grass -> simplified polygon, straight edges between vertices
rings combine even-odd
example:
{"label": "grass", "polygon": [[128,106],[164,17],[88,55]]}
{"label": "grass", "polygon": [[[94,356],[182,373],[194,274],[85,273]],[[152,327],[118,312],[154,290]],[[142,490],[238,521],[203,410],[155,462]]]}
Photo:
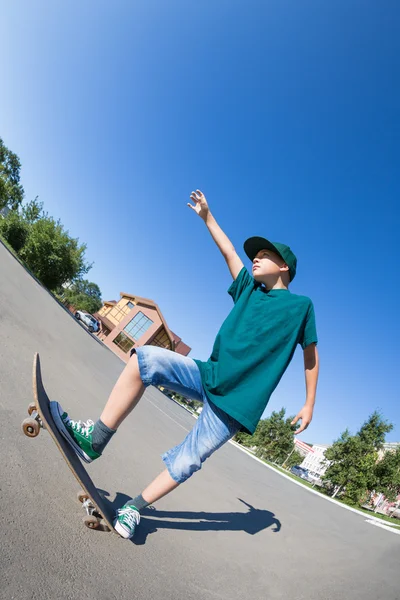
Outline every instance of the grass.
{"label": "grass", "polygon": [[12,247],[6,240],[7,239],[3,238],[0,234],[0,240],[9,251],[17,260],[23,264],[23,262],[20,258],[16,252]]}
{"label": "grass", "polygon": [[5,246],[18,262],[24,267],[26,271],[32,275],[35,279],[41,283],[37,277],[36,277],[32,271],[27,265],[20,257],[13,247],[9,244],[5,238],[0,235],[0,239],[1,243]]}

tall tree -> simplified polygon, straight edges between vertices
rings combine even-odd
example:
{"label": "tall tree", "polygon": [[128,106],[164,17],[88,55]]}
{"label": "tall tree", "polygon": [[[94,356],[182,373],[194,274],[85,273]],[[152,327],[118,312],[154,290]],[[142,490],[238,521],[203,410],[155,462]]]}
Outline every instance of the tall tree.
{"label": "tall tree", "polygon": [[243,431],[239,431],[234,437],[234,440],[238,443],[245,446],[250,447],[255,446],[255,435],[251,435]]}
{"label": "tall tree", "polygon": [[0,139],[0,209],[7,207],[13,210],[17,209],[22,202],[24,195],[24,190],[20,182],[20,174],[21,164],[18,156],[6,147],[1,137]]}
{"label": "tall tree", "polygon": [[27,203],[22,206],[22,215],[25,221],[30,225],[37,221],[41,218],[49,216],[44,211],[43,207],[43,203],[38,201],[38,196],[36,196],[35,199]]}
{"label": "tall tree", "polygon": [[303,462],[304,456],[297,450],[292,451],[289,456],[285,461],[284,465],[288,468],[290,468]]}
{"label": "tall tree", "polygon": [[356,435],[351,435],[347,429],[325,453],[325,458],[331,462],[323,478],[333,489],[340,490],[345,501],[353,505],[362,504],[367,497],[369,492],[375,489],[377,483],[376,472],[376,466],[378,459],[378,451],[382,449],[386,434],[393,428],[393,424],[386,422],[376,410],[362,426]]}
{"label": "tall tree", "polygon": [[75,281],[72,285],[63,290],[63,295],[67,301],[77,309],[84,310],[92,314],[99,310],[102,305],[101,292],[99,286],[96,284],[83,279],[80,279]]}
{"label": "tall tree", "polygon": [[31,224],[27,240],[20,252],[20,256],[43,284],[51,290],[55,290],[67,282],[81,277],[89,271],[92,265],[88,265],[85,261],[86,244],[80,244],[78,239],[71,238],[60,222],[44,214]]}
{"label": "tall tree", "polygon": [[394,450],[386,452],[381,460],[376,463],[376,475],[377,483],[376,481],[375,491],[383,493],[388,500],[393,502],[400,494],[400,446]]}
{"label": "tall tree", "polygon": [[285,418],[285,408],[282,408],[279,412],[273,411],[269,417],[260,421],[254,435],[256,447],[257,445],[256,455],[262,458],[267,458],[274,462],[283,462],[293,449],[294,442],[293,429],[291,422],[294,416]]}

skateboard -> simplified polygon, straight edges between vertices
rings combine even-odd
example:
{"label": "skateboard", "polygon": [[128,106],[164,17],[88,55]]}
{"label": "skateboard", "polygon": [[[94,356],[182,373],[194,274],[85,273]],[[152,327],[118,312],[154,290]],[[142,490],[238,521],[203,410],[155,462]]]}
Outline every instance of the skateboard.
{"label": "skateboard", "polygon": [[39,353],[35,353],[33,367],[33,390],[34,402],[30,403],[28,407],[29,418],[25,419],[22,424],[23,433],[27,436],[33,438],[38,436],[42,427],[48,431],[82,489],[78,492],[77,497],[86,512],[84,519],[85,526],[91,529],[99,529],[103,531],[115,531],[112,523],[113,517],[107,504],[98,491],[83,465],[81,461],[58,430],[50,413],[49,399],[42,382]]}

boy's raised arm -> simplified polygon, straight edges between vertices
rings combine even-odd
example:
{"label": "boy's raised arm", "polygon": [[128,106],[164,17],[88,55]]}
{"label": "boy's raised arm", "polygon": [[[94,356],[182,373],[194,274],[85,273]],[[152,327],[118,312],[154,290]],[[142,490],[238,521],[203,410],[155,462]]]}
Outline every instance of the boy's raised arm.
{"label": "boy's raised arm", "polygon": [[209,209],[207,201],[204,195],[200,190],[196,190],[196,192],[192,192],[190,198],[195,204],[194,206],[188,202],[188,206],[198,214],[202,218],[210,232],[212,237],[220,250],[227,263],[229,269],[234,280],[235,280],[244,265],[240,258],[236,252],[234,247],[229,239],[219,226]]}

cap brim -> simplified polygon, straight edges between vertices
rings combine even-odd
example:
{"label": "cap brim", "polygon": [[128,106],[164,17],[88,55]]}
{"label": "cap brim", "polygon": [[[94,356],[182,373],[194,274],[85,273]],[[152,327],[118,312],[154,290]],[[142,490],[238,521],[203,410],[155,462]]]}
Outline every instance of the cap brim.
{"label": "cap brim", "polygon": [[257,237],[252,237],[246,240],[244,244],[244,249],[247,255],[252,262],[260,250],[267,249],[272,251],[282,258],[283,258],[278,250],[273,243],[266,239],[265,238],[256,236]]}

